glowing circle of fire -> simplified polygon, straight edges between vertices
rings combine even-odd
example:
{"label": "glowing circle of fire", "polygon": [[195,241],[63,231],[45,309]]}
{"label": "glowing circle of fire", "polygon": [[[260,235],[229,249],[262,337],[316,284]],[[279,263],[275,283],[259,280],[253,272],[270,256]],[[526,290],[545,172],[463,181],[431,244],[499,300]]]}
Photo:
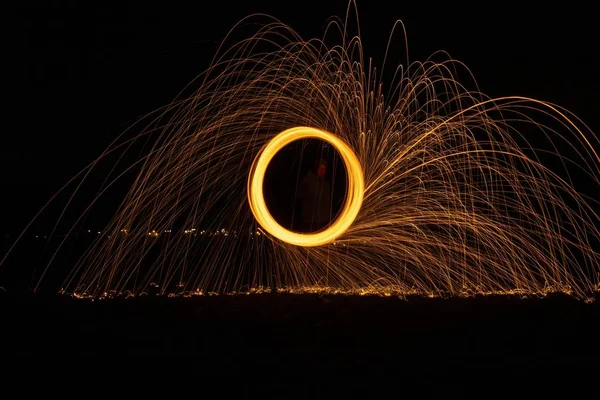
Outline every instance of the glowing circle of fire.
{"label": "glowing circle of fire", "polygon": [[[326,131],[310,127],[295,127],[281,132],[267,143],[254,160],[248,180],[248,199],[252,213],[257,221],[267,232],[281,240],[294,245],[309,247],[324,245],[332,242],[343,234],[351,226],[359,212],[362,204],[365,185],[361,165],[353,150],[340,138]],[[267,207],[263,194],[263,182],[267,167],[275,155],[285,146],[296,140],[315,138],[328,142],[338,151],[344,163],[347,173],[347,192],[344,205],[335,221],[329,227],[315,233],[299,233],[288,230],[281,226],[272,216]]]}

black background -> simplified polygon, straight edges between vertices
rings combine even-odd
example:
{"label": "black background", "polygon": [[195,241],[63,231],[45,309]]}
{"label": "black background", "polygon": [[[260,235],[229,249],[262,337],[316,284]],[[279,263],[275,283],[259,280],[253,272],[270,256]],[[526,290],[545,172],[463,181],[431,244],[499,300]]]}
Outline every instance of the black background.
{"label": "black background", "polygon": [[[8,72],[4,74],[6,93],[4,128],[0,141],[0,181],[2,185],[0,231],[15,234],[58,189],[102,152],[114,138],[141,116],[169,103],[180,90],[207,67],[220,41],[234,24],[249,13],[267,13],[292,26],[305,38],[321,36],[329,16],[345,16],[347,1],[310,1],[300,2],[211,3],[210,7],[201,2],[166,2],[159,4],[125,1],[119,3],[30,1],[21,3],[7,14],[7,56]],[[475,76],[482,91],[490,96],[523,95],[560,104],[574,112],[596,132],[600,129],[597,113],[599,86],[597,75],[599,68],[595,12],[584,7],[520,7],[506,2],[477,7],[452,3],[443,5],[358,1],[361,33],[367,58],[372,56],[375,65],[381,64],[387,39],[395,21],[400,18],[406,26],[410,60],[423,60],[437,50],[444,50],[467,65]],[[41,219],[35,227],[36,232],[46,233],[51,220]],[[405,54],[400,34],[395,42],[399,54]]]}
{"label": "black background", "polygon": [[[410,394],[410,388],[425,396],[435,390],[450,398],[476,389],[478,398],[510,388],[510,397],[522,392],[523,384],[538,393],[564,386],[577,398],[577,389],[594,386],[597,369],[598,302],[589,305],[564,296],[525,300],[518,298],[410,299],[340,296],[234,296],[181,299],[152,298],[101,303],[79,302],[69,298],[11,298],[11,288],[1,302],[3,353],[45,358],[50,364],[29,363],[22,373],[13,363],[8,369],[30,380],[58,376],[61,388],[71,388],[81,376],[93,381],[102,375],[101,385],[88,386],[86,393],[118,381],[153,390],[170,372],[177,371],[179,384],[191,382],[196,396],[212,392],[205,387],[207,375],[220,375],[229,380],[218,387],[221,395],[235,389],[239,376],[253,377],[251,387],[264,394],[284,397],[303,389],[317,394],[316,382],[343,380],[334,390],[374,389],[392,383],[394,394]],[[138,117],[170,102],[186,84],[207,67],[220,41],[236,21],[252,12],[266,12],[293,26],[305,38],[321,35],[329,15],[344,15],[347,1],[309,1],[297,2],[139,2],[21,2],[3,14],[4,34],[4,114],[0,148],[0,232],[17,233],[54,192],[89,162]],[[561,104],[582,118],[595,131],[600,130],[598,111],[598,23],[594,4],[546,3],[541,7],[516,3],[396,2],[358,1],[365,52],[377,63],[381,62],[388,35],[396,18],[405,21],[411,60],[422,60],[440,48],[468,64],[483,91],[491,96],[521,95]],[[178,356],[182,361],[165,363],[154,357],[163,354]],[[32,233],[48,231],[49,220],[41,220]],[[300,376],[301,385],[287,383]]]}

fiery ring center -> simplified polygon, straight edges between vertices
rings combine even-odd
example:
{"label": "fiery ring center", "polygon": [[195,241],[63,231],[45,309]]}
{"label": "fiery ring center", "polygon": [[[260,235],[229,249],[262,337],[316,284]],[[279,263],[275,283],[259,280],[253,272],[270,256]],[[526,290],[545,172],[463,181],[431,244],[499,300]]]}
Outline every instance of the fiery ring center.
{"label": "fiery ring center", "polygon": [[[295,127],[282,132],[269,141],[258,154],[254,161],[250,171],[247,190],[249,205],[256,220],[265,231],[277,238],[290,244],[307,247],[319,246],[333,242],[339,237],[344,234],[354,221],[362,205],[364,189],[364,183],[363,172],[359,160],[351,148],[340,138],[328,132],[319,129],[308,127]],[[284,147],[294,141],[308,138],[316,138],[325,141],[333,146],[341,156],[347,171],[347,193],[343,207],[334,223],[325,229],[314,233],[300,233],[291,231],[284,228],[273,218],[268,209],[263,194],[263,182],[267,167],[275,155]]]}

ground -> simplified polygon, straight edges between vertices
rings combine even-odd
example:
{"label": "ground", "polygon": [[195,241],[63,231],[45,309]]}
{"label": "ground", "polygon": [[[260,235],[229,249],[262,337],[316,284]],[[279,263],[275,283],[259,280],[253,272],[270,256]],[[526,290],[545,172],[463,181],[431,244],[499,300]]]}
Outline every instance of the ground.
{"label": "ground", "polygon": [[195,369],[211,374],[245,375],[253,371],[269,371],[269,376],[305,373],[345,374],[363,370],[378,375],[400,367],[403,380],[436,381],[450,378],[454,383],[500,376],[531,379],[558,377],[564,384],[566,375],[585,379],[594,370],[600,351],[597,338],[600,325],[600,301],[589,304],[564,295],[550,295],[543,298],[526,298],[502,296],[442,299],[363,296],[269,294],[229,296],[202,296],[187,298],[150,297],[89,301],[63,296],[50,297],[44,296],[17,297],[5,295],[0,298],[0,310],[3,315],[5,354],[34,357],[39,360],[59,360],[92,365],[110,360],[113,366],[138,362],[142,359],[167,355],[180,357],[177,366],[193,364]]}

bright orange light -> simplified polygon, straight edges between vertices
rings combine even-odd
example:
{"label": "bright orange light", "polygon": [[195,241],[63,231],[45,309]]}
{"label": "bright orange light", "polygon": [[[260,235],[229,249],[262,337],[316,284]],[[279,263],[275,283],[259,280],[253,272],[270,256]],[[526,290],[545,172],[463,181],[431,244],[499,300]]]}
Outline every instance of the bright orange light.
{"label": "bright orange light", "polygon": [[[340,138],[328,132],[319,129],[308,127],[294,127],[280,133],[264,146],[255,159],[251,168],[248,183],[248,200],[253,214],[263,229],[272,235],[290,244],[307,247],[319,246],[333,242],[337,238],[344,234],[354,221],[362,205],[364,189],[364,181],[362,169],[359,161],[352,149]],[[327,228],[319,232],[307,234],[294,232],[284,228],[273,218],[268,209],[263,194],[263,182],[266,170],[273,157],[284,147],[294,141],[307,138],[316,138],[328,142],[338,151],[344,163],[347,173],[347,193],[344,206],[335,222]]]}

